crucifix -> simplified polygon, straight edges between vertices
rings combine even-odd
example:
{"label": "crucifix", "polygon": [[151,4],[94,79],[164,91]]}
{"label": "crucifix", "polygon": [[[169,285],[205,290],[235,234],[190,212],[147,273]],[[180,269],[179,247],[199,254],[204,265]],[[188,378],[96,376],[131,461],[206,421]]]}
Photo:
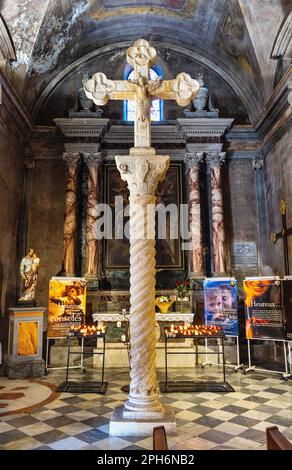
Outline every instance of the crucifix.
{"label": "crucifix", "polygon": [[95,73],[92,78],[85,83],[84,89],[88,98],[92,99],[95,104],[99,105],[104,105],[110,100],[135,100],[136,108],[136,113],[134,125],[134,147],[151,148],[151,127],[150,114],[151,100],[159,98],[175,100],[181,106],[187,106],[190,102],[197,95],[199,88],[199,83],[193,79],[186,73],[179,73],[174,80],[162,80],[159,78],[155,80],[149,80],[149,69],[154,64],[157,55],[155,49],[149,45],[146,40],[141,39],[136,41],[134,45],[127,50],[127,61],[134,69],[134,80],[109,80],[104,73]]}
{"label": "crucifix", "polygon": [[276,233],[272,233],[271,238],[271,239],[274,244],[276,243],[278,239],[282,238],[283,240],[284,263],[285,269],[285,275],[289,275],[289,261],[288,240],[288,236],[292,235],[292,227],[288,228],[287,227],[287,221],[286,217],[287,211],[287,206],[285,201],[281,199],[280,204],[280,210],[282,221],[282,229],[281,231]]}
{"label": "crucifix", "polygon": [[114,410],[110,424],[110,435],[151,435],[154,427],[159,423],[164,425],[168,433],[176,433],[176,424],[171,410],[159,402],[156,378],[155,295],[155,194],[158,182],[164,178],[169,165],[169,156],[156,155],[155,149],[151,147],[151,124],[150,115],[151,99],[173,99],[181,106],[187,106],[199,91],[199,84],[186,73],[181,73],[173,80],[149,80],[149,68],[155,63],[156,51],[145,39],[139,39],[127,51],[127,60],[134,70],[134,80],[109,80],[104,73],[95,73],[92,78],[85,83],[84,88],[86,95],[98,105],[104,105],[110,100],[135,100],[134,147],[130,149],[129,155],[119,155],[115,157],[117,167],[123,180],[128,183],[130,207],[130,347],[131,353],[130,390],[127,402]]}

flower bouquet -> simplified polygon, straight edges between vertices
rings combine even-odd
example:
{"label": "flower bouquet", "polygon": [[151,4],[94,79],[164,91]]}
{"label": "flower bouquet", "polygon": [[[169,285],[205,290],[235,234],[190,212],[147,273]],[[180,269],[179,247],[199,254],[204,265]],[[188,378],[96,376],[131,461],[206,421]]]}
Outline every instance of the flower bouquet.
{"label": "flower bouquet", "polygon": [[167,296],[161,295],[163,296],[156,297],[155,302],[159,309],[161,313],[168,313],[168,311],[170,307],[173,303],[175,301],[175,297]]}
{"label": "flower bouquet", "polygon": [[183,302],[185,301],[189,301],[189,297],[188,295],[190,288],[190,283],[188,279],[181,281],[176,281],[177,297],[177,301],[180,301],[181,305],[180,306],[180,312],[183,312]]}

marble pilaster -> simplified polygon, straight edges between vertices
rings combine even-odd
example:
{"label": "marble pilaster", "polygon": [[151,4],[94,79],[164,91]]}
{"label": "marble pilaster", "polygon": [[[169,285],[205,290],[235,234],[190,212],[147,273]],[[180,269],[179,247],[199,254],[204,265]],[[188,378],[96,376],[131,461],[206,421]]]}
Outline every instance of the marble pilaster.
{"label": "marble pilaster", "polygon": [[98,212],[96,207],[98,203],[98,195],[99,189],[98,185],[99,167],[101,160],[101,153],[83,153],[83,157],[88,167],[88,187],[86,211],[86,237],[85,260],[85,278],[98,278],[98,241],[94,234],[94,225],[97,219]]}
{"label": "marble pilaster", "polygon": [[75,274],[76,237],[76,216],[77,194],[77,170],[80,157],[80,153],[63,153],[63,159],[66,163],[67,168],[66,179],[65,215],[64,220],[63,247],[63,264],[62,262],[64,273],[68,276],[74,276]]}
{"label": "marble pilaster", "polygon": [[203,152],[197,152],[195,153],[187,153],[185,159],[187,169],[188,177],[189,208],[189,228],[191,235],[190,269],[190,273],[191,277],[198,277],[203,276],[203,249],[202,238],[201,215],[200,190],[200,164],[203,159]]}
{"label": "marble pilaster", "polygon": [[221,173],[221,166],[225,159],[225,152],[221,152],[217,153],[207,153],[206,160],[210,167],[211,179],[212,220],[212,235],[214,259],[214,274],[220,275],[224,274],[226,270],[225,249],[224,247],[225,243],[224,216],[223,209],[222,186]]}

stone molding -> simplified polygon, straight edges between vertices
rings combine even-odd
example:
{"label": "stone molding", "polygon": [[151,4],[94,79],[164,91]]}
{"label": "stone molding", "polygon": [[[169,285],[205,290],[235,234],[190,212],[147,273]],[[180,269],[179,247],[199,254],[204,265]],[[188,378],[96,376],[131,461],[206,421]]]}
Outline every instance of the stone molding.
{"label": "stone molding", "polygon": [[219,138],[224,135],[231,126],[234,120],[235,119],[215,118],[177,118],[177,124],[185,139],[187,140],[194,137],[215,137]]}
{"label": "stone molding", "polygon": [[63,134],[67,137],[96,137],[100,138],[106,131],[110,125],[110,120],[103,118],[76,118],[72,119],[66,118],[58,118],[53,120],[61,130]]}

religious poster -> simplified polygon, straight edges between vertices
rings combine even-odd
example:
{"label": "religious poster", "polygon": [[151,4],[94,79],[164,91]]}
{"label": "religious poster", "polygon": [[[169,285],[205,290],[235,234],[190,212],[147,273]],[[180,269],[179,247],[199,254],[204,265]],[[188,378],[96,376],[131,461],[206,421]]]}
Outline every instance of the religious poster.
{"label": "religious poster", "polygon": [[285,337],[288,341],[292,341],[292,277],[285,277],[283,281],[282,282],[282,295],[283,307],[284,317],[285,333]]}
{"label": "religious poster", "polygon": [[48,325],[47,338],[61,338],[67,336],[72,325],[77,326],[85,322],[86,300],[86,288],[85,279],[73,277],[54,277],[50,280],[49,289],[48,320]]}
{"label": "religious poster", "polygon": [[238,325],[237,302],[237,281],[233,278],[212,278],[204,280],[204,316],[206,325],[212,325],[221,326],[226,336],[238,336]]}
{"label": "religious poster", "polygon": [[279,278],[269,277],[256,277],[252,278],[246,278],[243,283],[245,310],[245,315],[246,335],[247,339],[284,339],[284,328],[282,302],[281,289],[281,282]]}
{"label": "religious poster", "polygon": [[[129,223],[129,215],[126,209],[129,203],[129,193],[126,181],[122,180],[119,172],[114,165],[109,164],[105,166],[105,203],[109,205],[111,209],[112,225],[112,236],[104,239],[105,265],[105,269],[128,269],[130,264],[129,261],[129,240],[125,235],[126,227]],[[165,237],[161,238],[156,237],[156,268],[179,269],[183,269],[184,263],[184,259],[181,247],[181,241],[179,236],[175,237],[171,236],[171,225],[173,222],[168,211],[166,213],[166,224]],[[182,176],[181,165],[176,163],[172,163],[169,168],[163,181],[159,182],[156,194],[156,203],[158,207],[172,205],[179,208],[182,201]],[[178,213],[178,219],[176,222],[180,227],[180,213]],[[119,200],[115,199],[118,195]]]}

